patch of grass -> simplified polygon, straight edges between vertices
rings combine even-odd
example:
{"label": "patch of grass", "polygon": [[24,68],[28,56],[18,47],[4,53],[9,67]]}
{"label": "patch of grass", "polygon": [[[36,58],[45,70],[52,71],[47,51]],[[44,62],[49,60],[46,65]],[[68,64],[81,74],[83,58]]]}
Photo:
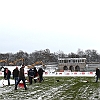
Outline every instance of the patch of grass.
{"label": "patch of grass", "polygon": [[[14,85],[10,86],[12,87],[6,86],[0,89],[0,91],[2,91],[0,95],[0,99],[5,99],[10,98],[10,100],[19,100],[17,99],[22,100],[22,99],[26,100],[37,99],[40,97],[44,100],[88,100],[92,98],[96,98],[100,99],[99,94],[100,96],[100,91],[99,93],[100,88],[98,87],[100,87],[100,83],[95,83],[94,77],[44,77],[44,81],[41,83],[37,83],[39,82],[35,83],[33,82],[32,86],[31,84],[30,86],[28,82],[27,84],[28,90],[24,90],[24,88],[17,88],[19,89],[15,91],[14,89]],[[86,80],[88,80],[88,82],[83,82]]]}

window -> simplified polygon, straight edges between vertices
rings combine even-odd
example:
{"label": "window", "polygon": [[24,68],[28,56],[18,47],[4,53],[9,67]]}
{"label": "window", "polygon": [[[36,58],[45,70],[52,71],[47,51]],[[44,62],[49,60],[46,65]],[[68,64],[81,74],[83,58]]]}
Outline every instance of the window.
{"label": "window", "polygon": [[75,60],[73,60],[73,63],[75,63]]}
{"label": "window", "polygon": [[82,58],[82,62],[85,62],[84,58],[83,60]]}
{"label": "window", "polygon": [[67,63],[66,59],[65,61],[64,59],[64,63]]}

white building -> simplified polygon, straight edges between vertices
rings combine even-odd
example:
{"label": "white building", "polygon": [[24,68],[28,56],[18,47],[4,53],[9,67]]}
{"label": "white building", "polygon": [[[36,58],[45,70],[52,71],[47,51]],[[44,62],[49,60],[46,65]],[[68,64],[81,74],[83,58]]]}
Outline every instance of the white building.
{"label": "white building", "polygon": [[86,62],[86,58],[58,58],[58,66],[59,70],[65,70],[78,71],[84,71],[85,70]]}

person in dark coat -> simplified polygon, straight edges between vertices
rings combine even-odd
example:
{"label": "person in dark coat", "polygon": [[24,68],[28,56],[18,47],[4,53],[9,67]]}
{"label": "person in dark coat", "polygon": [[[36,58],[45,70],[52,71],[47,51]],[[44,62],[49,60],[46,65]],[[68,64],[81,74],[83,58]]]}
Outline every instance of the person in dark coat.
{"label": "person in dark coat", "polygon": [[19,78],[17,84],[15,84],[15,90],[17,90],[17,86],[22,79],[24,86],[25,90],[27,90],[27,89],[25,81],[24,68],[26,66],[22,65],[22,67],[20,69],[19,74]]}
{"label": "person in dark coat", "polygon": [[100,71],[97,67],[96,70],[96,82],[98,82],[98,78],[100,78]]}
{"label": "person in dark coat", "polygon": [[36,67],[34,67],[34,83],[38,82],[37,81],[37,79],[35,79],[38,75],[38,73]]}
{"label": "person in dark coat", "polygon": [[29,81],[30,85],[32,84],[32,80],[34,76],[34,72],[31,67],[28,72]]}
{"label": "person in dark coat", "polygon": [[39,78],[39,82],[41,82],[43,79],[43,74],[44,70],[41,68],[39,68],[38,71]]}
{"label": "person in dark coat", "polygon": [[8,85],[10,85],[10,80],[11,72],[7,67],[6,69],[6,77],[8,81]]}
{"label": "person in dark coat", "polygon": [[7,79],[7,75],[6,70],[8,68],[4,68],[4,79]]}
{"label": "person in dark coat", "polygon": [[18,67],[16,67],[13,71],[13,79],[15,79],[15,84],[17,84],[19,72]]}

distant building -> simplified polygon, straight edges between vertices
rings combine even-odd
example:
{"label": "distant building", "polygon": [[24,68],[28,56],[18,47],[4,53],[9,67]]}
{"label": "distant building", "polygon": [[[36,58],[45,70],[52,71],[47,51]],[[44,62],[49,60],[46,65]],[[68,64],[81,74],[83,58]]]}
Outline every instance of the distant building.
{"label": "distant building", "polygon": [[58,58],[58,69],[60,70],[64,70],[77,71],[84,71],[85,70],[86,62],[86,58]]}

